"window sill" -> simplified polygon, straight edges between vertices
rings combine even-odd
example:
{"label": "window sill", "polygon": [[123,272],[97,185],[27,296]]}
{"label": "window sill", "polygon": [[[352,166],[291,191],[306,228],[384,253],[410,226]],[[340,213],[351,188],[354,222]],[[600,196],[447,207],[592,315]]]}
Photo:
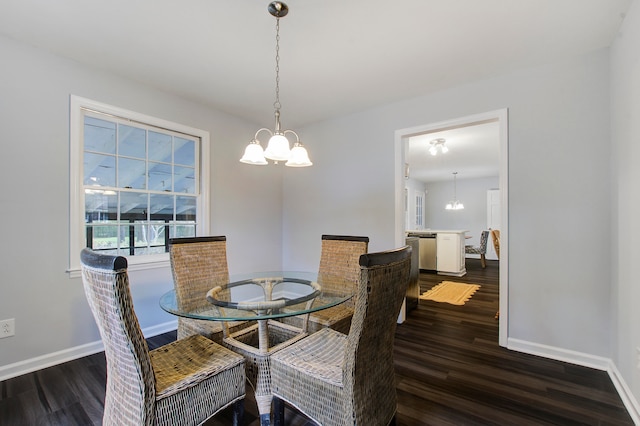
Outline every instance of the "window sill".
{"label": "window sill", "polygon": [[[161,255],[137,257],[127,257],[128,265],[127,270],[128,272],[154,269],[169,268],[170,266],[169,254],[161,254]],[[81,277],[81,269],[79,265],[68,269],[66,271],[69,275],[70,279]]]}

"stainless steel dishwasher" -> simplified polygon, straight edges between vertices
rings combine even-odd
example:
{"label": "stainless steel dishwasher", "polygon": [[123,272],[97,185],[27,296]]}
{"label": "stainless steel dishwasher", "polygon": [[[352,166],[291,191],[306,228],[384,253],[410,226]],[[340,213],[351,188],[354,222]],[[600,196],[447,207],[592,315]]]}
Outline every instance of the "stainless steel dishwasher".
{"label": "stainless steel dishwasher", "polygon": [[421,233],[408,233],[409,237],[419,237],[419,269],[424,270],[430,270],[435,271],[437,268],[436,253],[437,255],[436,237],[436,233],[419,232]]}

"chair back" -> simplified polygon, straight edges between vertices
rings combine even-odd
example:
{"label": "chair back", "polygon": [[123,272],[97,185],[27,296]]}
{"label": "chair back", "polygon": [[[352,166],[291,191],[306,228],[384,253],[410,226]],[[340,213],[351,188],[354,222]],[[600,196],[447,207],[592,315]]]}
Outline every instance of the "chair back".
{"label": "chair back", "polygon": [[[334,290],[338,292],[344,291],[345,282],[352,285],[351,291],[355,291],[360,278],[360,273],[359,260],[361,255],[367,253],[368,249],[369,238],[364,236],[326,235],[322,235],[321,252],[320,262],[318,272],[318,281],[323,287],[324,291],[330,291]],[[355,302],[353,300],[346,302],[347,306],[353,306]]]}
{"label": "chair back", "polygon": [[480,239],[480,254],[486,254],[489,232],[488,230],[484,230],[486,231],[482,231]]}
{"label": "chair back", "polygon": [[85,247],[81,253],[81,261],[82,279],[86,297],[99,329],[104,346],[107,365],[107,382],[105,406],[103,421],[104,425],[129,424],[146,425],[154,422],[155,391],[155,380],[151,364],[148,347],[135,314],[129,286],[126,257],[99,254]]}
{"label": "chair back", "polygon": [[493,243],[494,249],[499,260],[500,258],[500,230],[491,230],[492,241]]}
{"label": "chair back", "polygon": [[351,391],[352,410],[344,415],[354,415],[354,419],[345,419],[345,424],[381,424],[381,420],[390,421],[394,416],[396,409],[396,389],[393,356],[394,337],[399,313],[405,296],[409,281],[411,264],[411,247],[407,246],[394,250],[360,255],[359,264],[361,273],[357,292],[355,310],[347,340],[343,373],[344,390]]}
{"label": "chair back", "polygon": [[229,280],[228,266],[226,248],[226,236],[208,236],[209,237],[174,238],[169,240],[169,246],[170,260],[177,300],[180,309],[192,310],[209,305],[206,298],[207,291],[218,285],[227,284]]}

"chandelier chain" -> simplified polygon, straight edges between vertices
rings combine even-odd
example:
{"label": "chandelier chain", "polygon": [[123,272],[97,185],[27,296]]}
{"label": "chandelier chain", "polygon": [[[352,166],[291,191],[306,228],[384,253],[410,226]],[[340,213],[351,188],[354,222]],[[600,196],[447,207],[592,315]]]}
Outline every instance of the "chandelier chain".
{"label": "chandelier chain", "polygon": [[276,89],[275,91],[276,97],[275,101],[273,105],[276,110],[279,111],[281,107],[279,96],[279,62],[280,58],[279,53],[279,45],[280,37],[279,32],[280,28],[279,23],[279,18],[276,18],[276,57],[275,55],[276,63],[276,68],[275,66],[276,74]]}

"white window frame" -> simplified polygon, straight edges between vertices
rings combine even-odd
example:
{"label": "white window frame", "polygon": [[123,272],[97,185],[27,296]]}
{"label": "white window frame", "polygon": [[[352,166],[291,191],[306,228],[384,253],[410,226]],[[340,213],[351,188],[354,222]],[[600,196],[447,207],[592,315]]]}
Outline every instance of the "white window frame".
{"label": "white window frame", "polygon": [[[83,180],[83,156],[84,112],[88,110],[114,116],[123,119],[141,123],[200,138],[200,147],[199,162],[196,166],[199,174],[199,188],[195,188],[198,193],[196,204],[196,212],[198,225],[196,229],[196,235],[208,235],[210,220],[210,136],[208,131],[203,130],[135,112],[77,96],[70,95],[70,169],[69,248],[69,263],[67,271],[71,278],[80,277],[80,252],[86,245]],[[139,270],[163,267],[169,267],[169,253],[147,255],[127,256],[129,266],[128,270]]]}

